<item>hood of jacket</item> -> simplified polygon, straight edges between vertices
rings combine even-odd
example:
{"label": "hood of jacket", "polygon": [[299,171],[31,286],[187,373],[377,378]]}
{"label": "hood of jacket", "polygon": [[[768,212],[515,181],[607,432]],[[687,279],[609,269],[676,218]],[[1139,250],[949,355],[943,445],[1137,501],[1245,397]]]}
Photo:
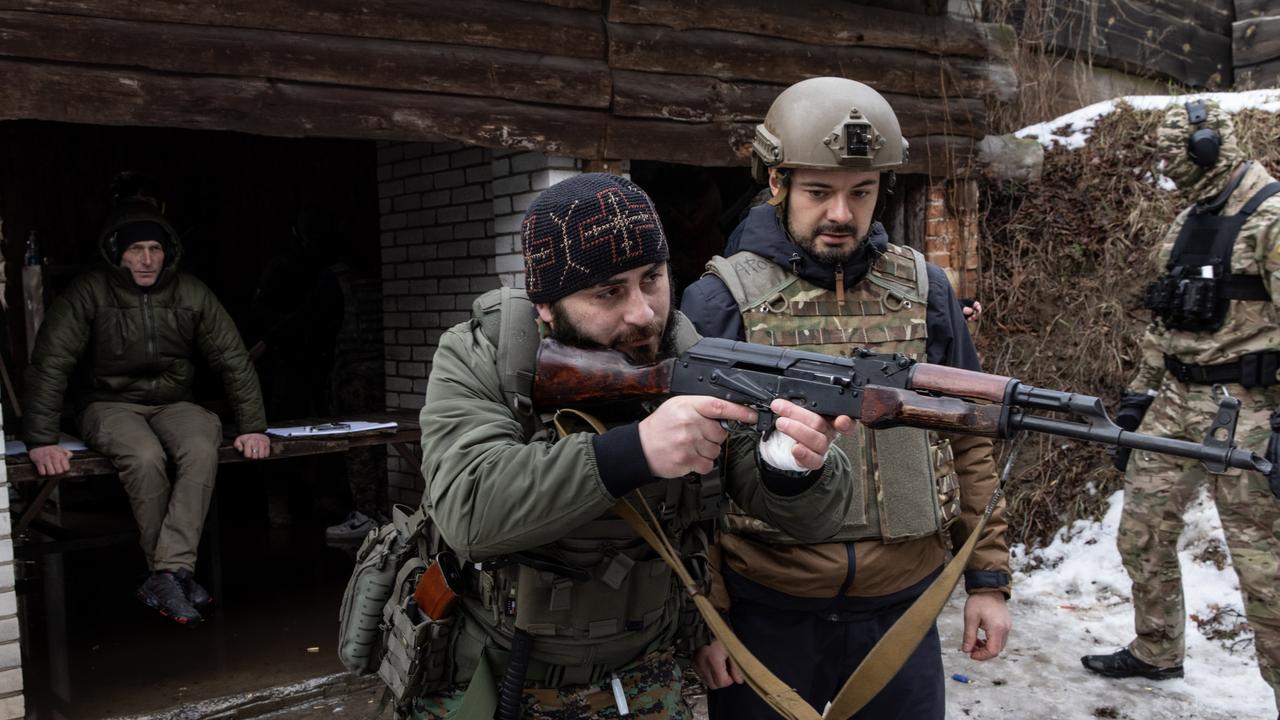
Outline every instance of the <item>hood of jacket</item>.
{"label": "hood of jacket", "polygon": [[[1189,121],[1185,104],[1176,104],[1166,109],[1157,132],[1157,154],[1164,164],[1162,172],[1174,182],[1192,201],[1201,202],[1219,194],[1228,186],[1233,172],[1248,157],[1239,146],[1231,115],[1213,100],[1207,100],[1206,104],[1206,121],[1193,126]],[[1219,157],[1212,166],[1202,167],[1193,162],[1187,151],[1187,142],[1192,133],[1201,128],[1215,130],[1220,138]]]}
{"label": "hood of jacket", "polygon": [[153,291],[167,285],[176,274],[184,250],[179,235],[163,215],[149,202],[128,202],[116,208],[105,222],[98,240],[99,254],[109,268],[112,281],[127,287],[140,289],[133,281],[130,271],[120,265],[120,255],[125,248],[118,247],[118,233],[124,227],[133,223],[146,222],[158,224],[167,235],[167,239],[161,241],[165,251],[164,265],[158,275],[155,283],[145,290]]}
{"label": "hood of jacket", "polygon": [[868,236],[858,247],[851,257],[838,265],[829,261],[818,259],[793,241],[773,206],[762,204],[752,209],[745,220],[739,249],[756,253],[793,272],[807,281],[829,290],[834,290],[837,269],[843,270],[845,287],[852,287],[864,277],[875,259],[885,252],[889,241],[887,234],[880,222],[872,222]]}

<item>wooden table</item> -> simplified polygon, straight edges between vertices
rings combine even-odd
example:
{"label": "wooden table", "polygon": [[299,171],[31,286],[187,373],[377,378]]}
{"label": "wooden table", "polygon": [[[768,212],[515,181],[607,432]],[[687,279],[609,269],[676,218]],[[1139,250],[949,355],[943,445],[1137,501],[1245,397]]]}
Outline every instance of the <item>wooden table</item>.
{"label": "wooden table", "polygon": [[[286,438],[271,436],[271,454],[267,460],[342,452],[355,448],[388,444],[404,459],[420,471],[421,465],[420,432],[416,411],[364,413],[347,417],[308,418],[270,423],[272,427],[308,426],[347,421],[396,422],[398,427],[338,435]],[[9,482],[42,482],[37,494],[14,528],[14,534],[22,533],[36,518],[60,481],[67,478],[116,474],[116,469],[109,458],[91,450],[72,453],[70,470],[62,475],[46,478],[40,476],[27,454],[5,456]],[[248,462],[246,458],[230,444],[234,437],[226,437],[218,452],[218,464]]]}

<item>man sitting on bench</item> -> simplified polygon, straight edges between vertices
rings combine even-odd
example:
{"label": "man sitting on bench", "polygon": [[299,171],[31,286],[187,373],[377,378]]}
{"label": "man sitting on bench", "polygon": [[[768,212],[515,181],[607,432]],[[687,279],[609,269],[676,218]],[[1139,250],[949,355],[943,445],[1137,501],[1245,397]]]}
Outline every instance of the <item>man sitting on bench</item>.
{"label": "man sitting on bench", "polygon": [[[198,545],[214,485],[222,434],[219,417],[192,402],[195,359],[201,358],[222,378],[240,433],[233,445],[249,459],[264,459],[271,453],[259,383],[234,323],[205,283],[176,269],[182,253],[178,236],[153,202],[135,197],[120,201],[98,241],[105,264],[76,278],[52,306],[39,332],[26,378],[24,439],[40,476],[54,476],[70,470],[70,453],[57,444],[64,393],[74,400],[80,434],[88,446],[110,458],[129,497],[151,575],[136,592],[142,602],[181,624],[197,624],[203,619],[198,609],[212,601],[208,593],[192,579]],[[177,473],[171,485],[166,468],[171,461]]]}

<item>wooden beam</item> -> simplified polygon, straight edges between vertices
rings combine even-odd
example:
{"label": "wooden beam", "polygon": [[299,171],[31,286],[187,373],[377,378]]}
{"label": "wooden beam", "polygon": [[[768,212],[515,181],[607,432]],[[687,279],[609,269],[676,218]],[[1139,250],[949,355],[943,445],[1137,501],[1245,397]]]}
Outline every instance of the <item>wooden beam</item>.
{"label": "wooden beam", "polygon": [[1264,17],[1280,15],[1280,0],[1235,0],[1234,4],[1235,10],[1235,17],[1236,21],[1257,17]]}
{"label": "wooden beam", "polygon": [[1246,89],[1267,88],[1280,86],[1280,58],[1272,61],[1250,66],[1236,67],[1236,87],[1240,89]]}
{"label": "wooden beam", "polygon": [[540,5],[549,5],[558,7],[585,10],[599,11],[601,8],[601,0],[520,0],[523,2]]}
{"label": "wooden beam", "polygon": [[1232,80],[1231,42],[1229,38],[1203,30],[1184,17],[1173,17],[1139,0],[1105,0],[1096,3],[1085,0],[1065,0],[1054,6],[1054,15],[1046,21],[1045,39],[1059,49],[1089,54],[1093,63],[1143,75],[1159,74],[1189,85],[1214,89],[1230,87]]}
{"label": "wooden beam", "polygon": [[1204,30],[1213,34],[1225,36],[1230,34],[1231,24],[1237,17],[1233,0],[1144,0],[1147,5],[1171,17],[1190,20],[1194,24]]}
{"label": "wooden beam", "polygon": [[183,24],[109,20],[43,13],[0,11],[0,56],[150,69],[199,75],[260,77],[356,87],[472,95],[580,107],[607,108],[611,99],[609,70],[601,60],[542,56],[531,53],[461,46],[246,29],[232,29]]}
{"label": "wooden beam", "polygon": [[216,0],[171,0],[143,2],[128,0],[0,0],[0,9],[56,13],[125,20],[180,23],[216,27],[230,27],[370,38],[448,43],[534,52],[543,54],[603,59],[607,42],[597,0],[572,5],[595,5],[593,12],[508,0],[368,0]]}
{"label": "wooden beam", "polygon": [[451,141],[482,146],[535,150],[568,157],[599,158],[607,116],[599,111],[561,109],[512,102],[433,94],[326,87],[278,81],[200,77],[135,70],[118,70],[0,59],[0,119],[35,119],[93,124],[154,126],[237,131],[287,137],[315,136],[418,141]]}
{"label": "wooden beam", "polygon": [[720,166],[744,165],[749,163],[751,140],[754,136],[754,123],[684,123],[656,120],[610,117],[605,145],[605,157],[641,160],[673,161],[691,165]]}
{"label": "wooden beam", "polygon": [[772,0],[736,0],[729,8],[723,0],[614,0],[609,4],[608,22],[655,25],[681,30],[719,30],[792,40],[812,45],[829,46],[895,48],[938,55],[955,55],[984,58],[994,55],[1008,57],[1015,43],[1012,32],[1005,27],[959,21],[945,16],[933,16],[823,0],[789,0],[785,4]]}
{"label": "wooden beam", "polygon": [[1280,15],[1268,17],[1259,17],[1238,21],[1233,24],[1232,33],[1233,59],[1236,66],[1253,65],[1273,60],[1280,59]]}
{"label": "wooden beam", "polygon": [[[618,116],[674,120],[684,122],[760,122],[785,85],[724,81],[704,76],[682,76],[619,70],[614,73],[613,113]],[[954,98],[927,98],[887,93],[885,97],[894,109],[906,135],[950,134],[980,137],[988,133],[985,104],[979,99]]]}
{"label": "wooden beam", "polygon": [[616,70],[630,70],[672,74],[711,76],[723,80],[745,80],[787,85],[808,77],[830,75],[854,78],[880,90],[927,97],[993,97],[1009,100],[1016,92],[1016,79],[1010,65],[965,58],[942,58],[909,51],[876,48],[820,47],[787,40],[708,30],[679,31],[660,27],[610,23],[609,65]]}

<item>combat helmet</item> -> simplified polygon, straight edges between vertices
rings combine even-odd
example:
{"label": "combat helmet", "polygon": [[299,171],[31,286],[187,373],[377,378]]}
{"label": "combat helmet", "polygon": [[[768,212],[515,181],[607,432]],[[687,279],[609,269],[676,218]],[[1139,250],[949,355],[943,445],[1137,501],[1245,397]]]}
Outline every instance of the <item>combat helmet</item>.
{"label": "combat helmet", "polygon": [[768,183],[768,168],[854,169],[890,171],[905,164],[908,157],[908,142],[902,135],[900,125],[891,106],[876,90],[860,82],[838,77],[820,77],[804,80],[789,87],[774,100],[763,123],[757,125],[753,148],[752,173],[757,182]]}

